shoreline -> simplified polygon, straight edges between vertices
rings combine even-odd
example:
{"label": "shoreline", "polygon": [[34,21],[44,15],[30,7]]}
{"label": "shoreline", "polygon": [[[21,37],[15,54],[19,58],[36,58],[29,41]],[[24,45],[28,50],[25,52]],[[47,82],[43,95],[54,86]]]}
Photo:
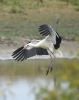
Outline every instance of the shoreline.
{"label": "shoreline", "polygon": [[[57,58],[66,58],[70,59],[75,58],[79,58],[79,41],[64,41],[66,40],[62,41],[60,49],[62,51],[63,55],[63,57],[59,57],[57,54]],[[7,42],[6,44],[6,42],[0,43],[0,60],[5,60],[12,59],[11,55],[13,51],[17,49],[19,47],[25,44],[30,40],[28,39],[29,40],[25,39],[27,40],[23,39],[25,40],[20,40],[19,42],[18,39],[16,44],[13,44],[17,41],[13,42],[15,41],[11,42]],[[42,59],[47,59],[50,57],[44,56],[45,57],[41,56],[43,57],[38,56],[36,57],[32,57],[32,59],[39,59],[37,58],[41,59],[44,58]],[[40,40],[32,40],[32,42],[36,42]]]}

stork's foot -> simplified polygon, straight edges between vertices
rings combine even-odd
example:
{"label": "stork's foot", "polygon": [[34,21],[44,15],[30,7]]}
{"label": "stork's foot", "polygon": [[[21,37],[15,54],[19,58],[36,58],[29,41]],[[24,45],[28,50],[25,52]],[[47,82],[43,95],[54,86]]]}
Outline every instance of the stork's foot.
{"label": "stork's foot", "polygon": [[46,75],[50,74],[49,73],[50,71],[51,73],[53,69],[52,65],[51,67],[50,65],[46,71]]}

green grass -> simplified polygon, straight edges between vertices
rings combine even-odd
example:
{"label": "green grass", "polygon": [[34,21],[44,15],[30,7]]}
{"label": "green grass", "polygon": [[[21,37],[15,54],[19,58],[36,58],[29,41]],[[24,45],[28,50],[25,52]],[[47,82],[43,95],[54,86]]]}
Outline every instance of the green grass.
{"label": "green grass", "polygon": [[41,37],[38,32],[38,26],[41,24],[46,23],[52,25],[54,27],[56,26],[56,22],[57,18],[59,18],[60,22],[58,26],[58,31],[62,36],[62,37],[75,40],[79,40],[79,16],[79,12],[78,12],[73,9],[74,7],[70,5],[68,6],[64,3],[66,2],[62,2],[59,0],[53,0],[45,1],[42,3],[38,1],[40,0],[34,1],[36,0],[28,0],[30,1],[22,0],[1,0],[0,3],[0,37],[5,37],[10,38],[21,37],[26,38],[30,37],[30,39],[33,38],[37,38],[37,39],[41,38]]}
{"label": "green grass", "polygon": [[[33,60],[30,60],[21,62],[17,62],[12,60],[8,61],[0,61],[0,75],[13,76],[32,76],[30,77],[34,76],[45,75],[47,69],[50,64],[50,61],[48,60],[42,59],[38,60],[40,59],[35,60],[37,59]],[[72,80],[74,78],[76,80],[78,78],[79,74],[78,75],[79,71],[79,66],[78,68],[79,63],[78,59],[70,59],[72,60],[64,59],[55,59],[55,63],[53,63],[53,66],[57,69],[53,72],[52,70],[52,73],[47,76],[50,76],[51,74],[51,78],[53,74],[56,74],[56,76],[59,76],[60,80]],[[72,77],[73,73],[74,73],[76,74]],[[76,73],[74,72],[78,72]]]}
{"label": "green grass", "polygon": [[79,0],[61,0],[64,1],[68,4],[70,3],[76,6],[79,6]]}
{"label": "green grass", "polygon": [[43,75],[45,75],[47,66],[48,66],[49,62],[46,60],[31,60],[20,62],[18,62],[10,60],[11,61],[0,61],[0,75],[5,76],[13,77],[22,76],[27,77],[25,76],[30,77],[35,77],[41,75],[45,74]]}

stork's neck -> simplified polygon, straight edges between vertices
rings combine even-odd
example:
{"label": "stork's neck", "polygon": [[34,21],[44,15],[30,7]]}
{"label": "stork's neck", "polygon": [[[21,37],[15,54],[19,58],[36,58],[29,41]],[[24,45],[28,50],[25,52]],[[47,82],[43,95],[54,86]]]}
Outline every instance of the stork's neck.
{"label": "stork's neck", "polygon": [[49,38],[49,36],[46,36],[45,38],[36,43],[32,43],[32,42],[25,45],[24,47],[27,48],[28,46],[37,48],[40,47],[46,47],[46,42]]}
{"label": "stork's neck", "polygon": [[27,44],[32,47],[36,47],[36,44],[32,43]]}
{"label": "stork's neck", "polygon": [[37,47],[36,44],[30,43],[27,44],[23,47],[26,48],[29,46],[32,47]]}

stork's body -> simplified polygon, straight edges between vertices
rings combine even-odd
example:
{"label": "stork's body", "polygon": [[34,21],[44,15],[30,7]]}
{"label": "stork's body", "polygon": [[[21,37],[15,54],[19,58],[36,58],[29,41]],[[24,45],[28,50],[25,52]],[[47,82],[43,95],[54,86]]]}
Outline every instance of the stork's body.
{"label": "stork's body", "polygon": [[61,40],[61,38],[59,34],[55,31],[54,30],[52,27],[45,24],[44,24],[39,27],[39,31],[42,36],[45,36],[45,38],[36,43],[31,43],[33,42],[28,43],[25,45],[21,47],[14,51],[12,55],[14,59],[18,61],[22,61],[33,56],[38,55],[50,55],[52,59],[52,56],[56,57],[54,55],[55,50],[58,50],[60,46]]}
{"label": "stork's body", "polygon": [[52,49],[52,53],[54,48],[54,47],[49,38],[51,37],[47,36],[45,38],[40,41],[36,43],[33,43],[31,42],[25,45],[24,47],[27,48],[27,46],[31,47],[40,48],[38,47],[42,48],[47,49],[51,48]]}

